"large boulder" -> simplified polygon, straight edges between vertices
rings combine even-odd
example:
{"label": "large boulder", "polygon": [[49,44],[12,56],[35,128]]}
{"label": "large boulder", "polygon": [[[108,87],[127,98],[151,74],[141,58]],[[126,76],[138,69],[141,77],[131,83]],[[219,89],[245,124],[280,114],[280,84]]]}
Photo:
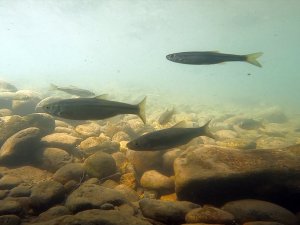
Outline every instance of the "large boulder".
{"label": "large boulder", "polygon": [[196,204],[190,202],[182,201],[174,201],[176,202],[158,200],[152,199],[143,199],[139,201],[139,205],[141,210],[144,217],[148,218],[165,223],[170,224],[179,224],[184,222],[185,220],[185,215],[190,211],[195,208],[199,208],[200,206]]}
{"label": "large boulder", "polygon": [[30,127],[30,128],[25,129],[18,132],[6,140],[4,144],[2,146],[0,150],[0,161],[2,164],[9,165],[18,165],[23,164],[30,163],[35,161],[35,157],[32,156],[36,154],[36,153],[39,148],[38,149],[39,142],[40,144],[41,133],[39,128],[34,127]]}
{"label": "large boulder", "polygon": [[84,184],[70,194],[67,199],[65,204],[72,212],[76,212],[85,210],[90,209],[97,208],[99,209],[102,205],[106,203],[110,203],[117,206],[122,205],[122,204],[127,202],[126,198],[123,194],[118,191],[108,188],[103,187],[96,184],[94,184],[84,183]]}
{"label": "large boulder", "polygon": [[64,166],[57,170],[53,176],[53,179],[63,184],[65,184],[69,181],[75,181],[79,183],[80,182],[84,179],[86,173],[81,163],[71,163],[64,165]]}
{"label": "large boulder", "polygon": [[297,225],[297,217],[292,213],[286,209],[278,205],[269,202],[252,199],[247,199],[243,200],[232,201],[227,203],[221,208],[224,210],[234,215],[237,223],[243,223],[253,221],[269,221],[278,222],[287,225]]}
{"label": "large boulder", "polygon": [[220,205],[228,201],[247,197],[271,201],[279,204],[294,210],[299,210],[300,194],[300,189],[299,185],[300,179],[300,145],[297,145],[282,149],[266,149],[242,150],[225,148],[214,146],[203,146],[195,149],[191,149],[174,161],[175,179],[175,186],[177,195],[180,200],[188,200],[195,201],[199,203]]}

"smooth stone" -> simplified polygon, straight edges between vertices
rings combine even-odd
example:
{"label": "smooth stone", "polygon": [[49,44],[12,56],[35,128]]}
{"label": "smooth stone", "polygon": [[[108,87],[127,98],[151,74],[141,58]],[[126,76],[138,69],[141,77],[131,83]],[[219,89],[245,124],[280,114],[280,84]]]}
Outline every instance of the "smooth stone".
{"label": "smooth stone", "polygon": [[87,154],[87,155],[91,155],[95,153],[100,151],[108,153],[111,153],[119,151],[120,145],[120,144],[116,142],[112,142],[109,138],[104,136],[99,136],[101,137],[89,137],[81,142],[79,146],[81,150]]}
{"label": "smooth stone", "polygon": [[22,213],[22,207],[20,203],[16,201],[5,199],[7,200],[0,200],[0,216],[5,215],[9,215],[13,214],[14,215],[18,215]]}
{"label": "smooth stone", "polygon": [[100,208],[101,206],[102,205],[106,203],[110,203],[116,206],[120,205],[127,202],[126,197],[118,191],[100,186],[101,185],[91,184],[85,184],[85,183],[71,193],[67,198],[65,205],[66,206],[73,212],[83,211],[84,210],[96,208]]}
{"label": "smooth stone", "polygon": [[12,116],[12,111],[9,109],[2,108],[1,110],[0,108],[0,117],[8,116]]}
{"label": "smooth stone", "polygon": [[52,172],[54,172],[65,165],[66,165],[72,162],[73,158],[69,153],[62,149],[56,148],[44,148],[41,152],[41,158],[39,159],[41,167]]}
{"label": "smooth stone", "polygon": [[205,146],[191,149],[187,152],[176,159],[174,164],[175,174],[175,189],[179,200],[188,200],[202,204],[220,205],[225,203],[234,199],[249,198],[264,199],[281,205],[294,211],[299,210],[299,206],[300,198],[298,185],[300,176],[300,144],[286,148],[280,149],[264,149],[244,150],[224,148],[216,146]]}
{"label": "smooth stone", "polygon": [[229,202],[224,205],[222,209],[234,215],[237,222],[241,223],[253,221],[272,221],[282,223],[286,225],[297,225],[297,217],[292,213],[288,210],[278,205],[268,202],[259,200],[251,199],[247,199],[243,200],[238,200]]}
{"label": "smooth stone", "polygon": [[89,176],[94,177],[101,179],[105,178],[112,175],[116,173],[116,165],[115,161],[111,155],[103,152],[98,152],[88,157],[84,162],[83,166]]}
{"label": "smooth stone", "polygon": [[79,182],[81,182],[84,178],[86,173],[81,163],[71,163],[65,165],[56,171],[53,177],[54,180],[59,182],[63,184],[65,184],[69,181],[73,180]]}
{"label": "smooth stone", "polygon": [[131,139],[129,135],[125,132],[124,131],[120,131],[116,133],[115,133],[112,138],[112,141],[118,142],[125,141],[130,141]]}
{"label": "smooth stone", "polygon": [[22,183],[24,181],[21,178],[9,175],[4,175],[0,180],[0,190],[11,189],[16,187]]}
{"label": "smooth stone", "polygon": [[71,214],[70,210],[66,207],[61,205],[57,205],[40,214],[39,214],[37,222],[38,221],[46,221],[57,218],[57,217],[67,215],[71,215]]}
{"label": "smooth stone", "polygon": [[3,225],[19,225],[21,224],[21,220],[20,217],[19,217],[15,215],[2,215],[4,216],[0,216],[0,224]]}
{"label": "smooth stone", "polygon": [[117,186],[113,189],[123,194],[126,198],[128,202],[134,202],[139,200],[139,196],[137,192],[129,187],[122,184],[121,184]]}
{"label": "smooth stone", "polygon": [[162,174],[155,170],[148,170],[150,171],[146,171],[142,176],[140,182],[142,187],[146,189],[152,189],[157,191],[160,193],[170,193],[174,192],[174,188],[175,186],[174,181],[175,180]]}
{"label": "smooth stone", "polygon": [[0,161],[2,164],[9,165],[19,165],[34,162],[36,158],[32,156],[37,152],[38,148],[38,145],[41,137],[41,133],[39,128],[33,127],[31,127],[20,131],[8,138],[2,146],[0,150]]}
{"label": "smooth stone", "polygon": [[178,201],[174,202],[158,200],[150,199],[143,199],[139,201],[139,205],[141,210],[144,217],[159,221],[165,223],[169,224],[176,223],[176,224],[183,223],[185,220],[185,215],[190,211],[195,208],[201,207],[198,205],[190,202],[182,201]]}
{"label": "smooth stone", "polygon": [[99,136],[101,131],[101,126],[99,124],[92,122],[93,123],[82,124],[75,127],[75,131],[81,135],[85,137]]}
{"label": "smooth stone", "polygon": [[65,133],[53,133],[46,136],[45,136],[41,139],[42,145],[43,143],[45,147],[51,147],[64,149],[68,150],[74,148],[80,143],[81,139],[77,137],[75,137]]}
{"label": "smooth stone", "polygon": [[27,184],[24,183],[12,189],[11,190],[9,194],[10,197],[29,197],[31,193],[31,186]]}
{"label": "smooth stone", "polygon": [[185,217],[185,221],[188,223],[203,223],[214,224],[212,223],[219,224],[233,224],[234,222],[234,217],[232,214],[220,209],[214,207],[206,206],[202,208],[200,208],[192,209],[191,211],[187,213]]}
{"label": "smooth stone", "polygon": [[0,190],[0,200],[2,200],[8,195],[10,191],[8,190]]}
{"label": "smooth stone", "polygon": [[22,116],[36,112],[35,111],[36,104],[39,102],[39,99],[29,99],[27,100],[13,100],[12,103],[12,108],[13,114]]}
{"label": "smooth stone", "polygon": [[163,154],[163,170],[165,171],[169,174],[174,174],[174,169],[173,165],[175,160],[183,151],[181,149],[177,148],[170,150]]}
{"label": "smooth stone", "polygon": [[31,205],[34,210],[35,211],[39,212],[49,208],[54,205],[63,201],[65,196],[65,190],[63,185],[55,181],[44,181],[37,184],[32,187],[32,191],[30,197],[31,201]]}

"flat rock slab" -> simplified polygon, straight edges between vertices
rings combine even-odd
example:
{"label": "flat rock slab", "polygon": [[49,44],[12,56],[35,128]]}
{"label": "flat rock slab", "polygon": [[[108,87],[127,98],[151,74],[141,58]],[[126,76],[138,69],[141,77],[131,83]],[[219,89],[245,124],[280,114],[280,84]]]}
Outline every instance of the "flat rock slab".
{"label": "flat rock slab", "polygon": [[247,198],[261,199],[276,203],[285,207],[296,211],[299,210],[300,194],[300,189],[299,185],[300,179],[300,145],[279,149],[264,149],[244,150],[224,148],[216,146],[205,146],[188,150],[174,161],[175,179],[175,189],[179,200],[186,200],[204,204],[220,205],[232,200]]}

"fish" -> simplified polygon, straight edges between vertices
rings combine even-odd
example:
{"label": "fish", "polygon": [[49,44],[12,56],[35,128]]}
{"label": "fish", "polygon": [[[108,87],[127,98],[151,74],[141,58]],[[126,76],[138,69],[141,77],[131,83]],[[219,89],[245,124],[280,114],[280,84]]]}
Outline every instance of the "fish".
{"label": "fish", "polygon": [[109,118],[117,115],[124,114],[134,114],[140,117],[143,122],[146,123],[146,116],[145,112],[146,96],[139,104],[135,105],[102,99],[103,95],[90,98],[78,98],[66,99],[59,101],[43,105],[42,107],[44,111],[51,115],[67,119],[76,120],[99,120]]}
{"label": "fish", "polygon": [[238,55],[221,53],[214,51],[199,51],[197,52],[183,52],[170,54],[166,56],[167,59],[173,62],[185,64],[198,65],[218,64],[219,63],[231,61],[243,61],[259,67],[263,67],[262,66],[256,59],[264,53],[260,52],[246,55]]}
{"label": "fish", "polygon": [[173,107],[170,111],[168,108],[165,112],[160,115],[158,122],[162,125],[163,125],[169,122],[175,112],[175,110]]}
{"label": "fish", "polygon": [[262,122],[252,119],[245,119],[241,121],[238,126],[243,129],[248,130],[255,130],[260,128],[264,128],[264,124],[263,126]]}
{"label": "fish", "polygon": [[95,96],[95,93],[92,92],[88,90],[78,88],[73,86],[67,87],[58,87],[57,85],[51,84],[51,90],[57,90],[62,91],[69,94],[74,95],[81,97],[90,97]]}
{"label": "fish", "polygon": [[201,127],[191,128],[185,128],[174,126],[173,127],[160,130],[151,132],[143,135],[127,143],[127,148],[137,151],[156,151],[165,150],[176,147],[186,144],[194,138],[200,136],[206,136],[215,139],[215,136],[210,132],[208,127],[210,122],[209,120],[205,125]]}

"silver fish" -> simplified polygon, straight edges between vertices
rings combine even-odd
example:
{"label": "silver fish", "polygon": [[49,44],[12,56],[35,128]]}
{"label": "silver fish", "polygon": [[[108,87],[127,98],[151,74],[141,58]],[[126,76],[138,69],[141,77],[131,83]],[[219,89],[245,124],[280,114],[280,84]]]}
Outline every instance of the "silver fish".
{"label": "silver fish", "polygon": [[260,52],[246,55],[241,55],[227,54],[211,51],[202,51],[204,52],[198,51],[200,52],[183,52],[170,54],[166,56],[167,59],[173,62],[185,64],[200,65],[216,64],[224,62],[233,61],[244,61],[259,67],[262,67],[260,63],[256,60],[264,53]]}
{"label": "silver fish", "polygon": [[143,135],[127,143],[127,147],[132,150],[139,151],[155,151],[164,150],[180,146],[186,144],[194,138],[200,136],[205,136],[209,137],[214,138],[214,135],[209,131],[208,126],[210,121],[203,126],[195,128],[185,128],[173,127],[152,132]]}
{"label": "silver fish", "polygon": [[95,93],[92,92],[88,90],[78,88],[73,86],[67,87],[58,87],[57,85],[51,84],[51,89],[53,90],[57,90],[62,91],[69,94],[74,95],[81,97],[88,97],[95,96]]}
{"label": "silver fish", "polygon": [[125,103],[113,101],[106,100],[96,97],[92,98],[79,98],[67,99],[59,101],[44,105],[43,108],[44,111],[52,115],[67,119],[78,120],[97,120],[109,118],[117,115],[124,114],[133,114],[137,115],[141,118],[144,123],[146,123],[145,106],[146,100],[146,96],[138,105],[133,105]]}

